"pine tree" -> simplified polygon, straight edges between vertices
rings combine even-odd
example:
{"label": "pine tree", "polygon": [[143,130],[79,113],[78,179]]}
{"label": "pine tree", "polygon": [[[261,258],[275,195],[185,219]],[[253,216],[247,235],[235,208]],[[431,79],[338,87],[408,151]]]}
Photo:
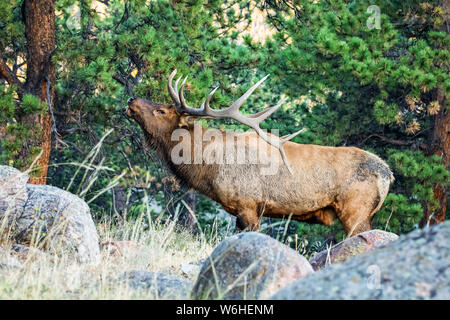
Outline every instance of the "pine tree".
{"label": "pine tree", "polygon": [[[54,0],[25,0],[21,3],[14,1],[3,1],[0,5],[0,12],[2,19],[0,43],[2,54],[0,58],[0,74],[8,85],[3,84],[0,88],[2,94],[0,110],[0,136],[2,137],[0,153],[1,160],[25,170],[34,161],[38,170],[32,173],[30,183],[42,184],[46,182],[47,173],[51,148],[51,132],[52,124],[51,111],[54,98],[55,71],[52,61],[52,56],[56,49]],[[25,81],[20,80],[20,65],[26,65],[26,72]]]}

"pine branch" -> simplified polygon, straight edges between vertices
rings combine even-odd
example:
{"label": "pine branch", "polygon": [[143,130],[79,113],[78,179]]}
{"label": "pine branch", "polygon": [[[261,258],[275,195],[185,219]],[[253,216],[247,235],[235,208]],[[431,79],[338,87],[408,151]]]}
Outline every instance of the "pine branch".
{"label": "pine branch", "polygon": [[134,134],[132,133],[127,133],[120,136],[120,137],[113,141],[109,141],[105,140],[104,142],[105,144],[115,146],[120,142],[127,138],[132,136]]}
{"label": "pine branch", "polygon": [[372,134],[370,135],[361,141],[360,145],[362,145],[368,140],[371,138],[377,138],[384,142],[386,142],[393,145],[404,146],[413,146],[420,149],[424,150],[428,150],[428,145],[424,144],[424,143],[413,140],[408,141],[395,139],[392,139],[379,134]]}
{"label": "pine branch", "polygon": [[132,90],[133,86],[133,84],[127,79],[126,79],[118,74],[115,74],[111,77],[115,80],[124,86],[125,86],[126,90],[130,97],[133,97],[134,95]]}
{"label": "pine branch", "polygon": [[23,92],[23,86],[22,84],[17,77],[11,70],[3,59],[0,58],[0,76],[4,78],[10,85],[14,85],[17,89],[20,96]]}

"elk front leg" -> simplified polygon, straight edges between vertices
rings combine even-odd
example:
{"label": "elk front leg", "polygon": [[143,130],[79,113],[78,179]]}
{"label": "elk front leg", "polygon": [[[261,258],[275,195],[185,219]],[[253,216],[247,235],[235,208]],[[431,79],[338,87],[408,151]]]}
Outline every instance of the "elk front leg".
{"label": "elk front leg", "polygon": [[245,210],[241,212],[236,216],[236,230],[243,231],[259,231],[260,229],[260,220],[259,218],[256,210]]}

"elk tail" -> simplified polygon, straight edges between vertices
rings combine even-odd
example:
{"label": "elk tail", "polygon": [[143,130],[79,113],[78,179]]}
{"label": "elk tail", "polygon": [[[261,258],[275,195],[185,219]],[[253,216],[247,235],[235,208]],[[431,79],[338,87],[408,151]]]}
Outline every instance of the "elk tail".
{"label": "elk tail", "polygon": [[390,182],[391,184],[395,180],[394,176],[391,170],[387,164],[381,159],[374,155],[375,160],[377,164],[376,166],[378,170],[376,170],[378,195],[374,204],[373,209],[370,215],[372,217],[381,207],[389,191]]}

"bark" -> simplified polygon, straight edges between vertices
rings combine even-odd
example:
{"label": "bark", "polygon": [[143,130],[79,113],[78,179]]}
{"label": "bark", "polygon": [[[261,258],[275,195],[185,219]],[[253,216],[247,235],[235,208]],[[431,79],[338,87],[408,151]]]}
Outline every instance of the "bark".
{"label": "bark", "polygon": [[25,0],[23,4],[23,16],[25,24],[25,33],[27,41],[27,62],[26,81],[24,88],[26,93],[30,93],[36,96],[49,107],[46,113],[42,115],[36,114],[22,116],[21,122],[32,126],[41,125],[42,136],[38,137],[33,141],[28,141],[24,142],[21,153],[22,157],[27,158],[31,156],[36,156],[30,154],[33,147],[37,146],[41,148],[42,154],[35,164],[40,169],[30,176],[30,183],[37,184],[45,184],[46,180],[51,148],[51,135],[52,119],[49,111],[53,106],[54,96],[55,70],[51,58],[56,48],[55,29],[55,13],[54,8],[55,0]]}
{"label": "bark", "polygon": [[[448,109],[445,104],[445,97],[441,90],[437,88],[436,93],[436,97],[439,102],[441,109],[434,119],[434,129],[431,135],[430,140],[431,151],[430,154],[438,155],[442,157],[444,166],[449,170],[450,140],[449,134],[450,132],[450,119]],[[421,226],[434,225],[443,222],[445,219],[447,199],[447,191],[444,185],[440,184],[435,184],[433,188],[434,198],[439,204],[438,209],[434,210],[428,205],[425,209],[424,216],[421,222]]]}
{"label": "bark", "polygon": [[[430,148],[430,153],[442,157],[443,163],[447,170],[449,169],[450,142],[449,138],[450,128],[450,121],[449,112],[445,95],[441,88],[438,87],[435,91],[435,97],[440,106],[440,111],[434,118],[434,129],[430,134],[429,144]],[[428,205],[425,209],[424,216],[419,224],[422,226],[439,224],[445,220],[447,200],[447,191],[444,185],[440,184],[435,184],[433,188],[434,198],[438,203],[439,205],[438,209],[434,210]],[[440,1],[438,6],[442,8],[444,13],[444,21],[439,31],[445,32],[449,33],[449,23],[448,14],[450,7],[450,3],[447,1]]]}

